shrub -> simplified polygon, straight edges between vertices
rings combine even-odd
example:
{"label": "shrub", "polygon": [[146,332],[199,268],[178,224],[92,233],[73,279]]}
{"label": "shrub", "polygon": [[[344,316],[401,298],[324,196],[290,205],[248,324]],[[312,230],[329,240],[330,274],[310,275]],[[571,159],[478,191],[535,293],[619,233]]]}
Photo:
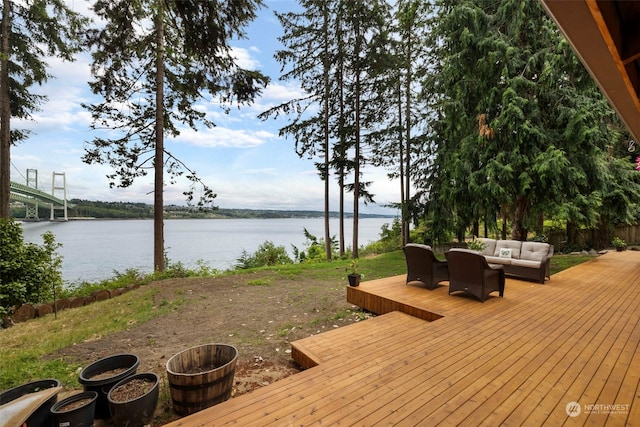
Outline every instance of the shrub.
{"label": "shrub", "polygon": [[[303,230],[305,238],[305,248],[301,251],[294,245],[292,245],[295,262],[322,262],[327,260],[325,240],[316,236],[311,234],[305,227]],[[338,243],[334,235],[331,239],[331,249],[332,257],[334,258],[338,257]]]}
{"label": "shrub", "polygon": [[395,217],[391,225],[387,224],[383,224],[379,235],[380,239],[367,245],[361,252],[361,255],[378,254],[390,252],[401,249],[402,247],[402,232],[400,219]]}
{"label": "shrub", "polygon": [[260,245],[258,249],[254,254],[250,255],[244,250],[243,251],[241,257],[237,259],[236,269],[244,269],[268,266],[272,266],[293,263],[284,246],[276,246],[272,241],[266,241]]}
{"label": "shrub", "polygon": [[43,241],[43,246],[24,242],[21,225],[10,219],[0,219],[0,317],[11,315],[14,309],[25,303],[39,303],[53,300],[53,291],[59,291],[62,287],[62,275],[60,270],[63,259],[55,252],[61,245],[55,242],[55,236],[49,230],[42,235]]}

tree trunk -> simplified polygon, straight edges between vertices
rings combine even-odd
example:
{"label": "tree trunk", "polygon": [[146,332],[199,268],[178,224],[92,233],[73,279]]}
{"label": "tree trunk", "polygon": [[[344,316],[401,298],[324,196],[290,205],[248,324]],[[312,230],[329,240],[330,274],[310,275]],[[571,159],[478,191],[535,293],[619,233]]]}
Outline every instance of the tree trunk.
{"label": "tree trunk", "polygon": [[8,69],[10,49],[9,33],[10,17],[10,0],[3,0],[2,29],[2,52],[0,58],[0,166],[0,218],[9,218],[10,210],[9,206],[10,202],[10,150],[11,146],[10,125],[10,119],[11,113],[10,109],[9,86],[9,73]]}
{"label": "tree trunk", "polygon": [[527,236],[527,231],[523,225],[523,221],[529,209],[529,202],[527,198],[523,196],[518,196],[516,200],[513,223],[512,224],[512,228],[511,239],[516,240],[522,241],[526,240]]}
{"label": "tree trunk", "polygon": [[401,234],[402,244],[403,248],[409,242],[407,228],[404,224],[408,224],[408,212],[407,203],[404,186],[405,185],[404,154],[403,123],[402,102],[401,85],[400,76],[398,76],[398,118],[399,130],[398,134],[399,158],[399,171],[400,191],[401,199],[400,197],[401,215]]}
{"label": "tree trunk", "polygon": [[341,257],[345,254],[345,204],[344,169],[343,166],[339,172],[339,212],[339,251]]}
{"label": "tree trunk", "polygon": [[325,245],[325,253],[327,261],[332,259],[332,245],[330,231],[330,210],[329,195],[330,191],[329,180],[330,171],[329,167],[330,163],[330,137],[329,133],[330,125],[329,96],[330,98],[329,75],[330,69],[328,47],[329,43],[328,36],[328,7],[327,3],[323,3],[324,23],[323,21],[324,43],[323,74],[324,82],[324,167],[324,211]]}
{"label": "tree trunk", "polygon": [[405,129],[406,134],[405,141],[406,146],[405,155],[405,198],[405,204],[404,209],[406,210],[405,217],[403,224],[403,232],[406,236],[407,241],[409,241],[409,217],[411,198],[410,184],[411,184],[410,174],[411,158],[411,94],[412,72],[412,62],[415,58],[411,58],[412,46],[411,31],[409,30],[406,42],[405,67],[406,71],[405,92]]}
{"label": "tree trunk", "polygon": [[601,218],[596,229],[594,230],[593,235],[592,244],[594,249],[601,249],[609,247],[612,239],[612,234],[605,218]]}
{"label": "tree trunk", "polygon": [[338,43],[338,63],[336,68],[337,72],[337,84],[339,92],[338,103],[339,103],[338,120],[338,138],[339,142],[338,149],[339,167],[338,165],[339,183],[339,253],[341,257],[345,255],[345,168],[344,161],[346,157],[345,146],[345,136],[344,132],[345,124],[344,73],[344,53],[342,29],[342,20],[338,17],[336,25],[336,39]]}
{"label": "tree trunk", "polygon": [[502,206],[501,211],[502,220],[501,237],[502,241],[507,239],[507,217],[506,212],[507,210],[505,206]]}
{"label": "tree trunk", "polygon": [[155,179],[154,182],[154,267],[155,271],[164,271],[165,267],[164,244],[163,209],[163,196],[164,186],[163,182],[164,166],[164,15],[162,2],[158,2],[158,10],[156,18],[156,38],[157,44],[156,69],[156,111],[155,136],[156,140],[154,164]]}
{"label": "tree trunk", "polygon": [[567,240],[566,244],[571,247],[576,246],[578,243],[578,232],[577,234],[578,228],[575,222],[568,221],[566,225],[566,232]]}
{"label": "tree trunk", "polygon": [[355,94],[355,138],[354,171],[354,190],[353,223],[353,258],[358,258],[359,254],[358,247],[358,231],[359,209],[360,185],[360,77],[360,71],[356,71]]}

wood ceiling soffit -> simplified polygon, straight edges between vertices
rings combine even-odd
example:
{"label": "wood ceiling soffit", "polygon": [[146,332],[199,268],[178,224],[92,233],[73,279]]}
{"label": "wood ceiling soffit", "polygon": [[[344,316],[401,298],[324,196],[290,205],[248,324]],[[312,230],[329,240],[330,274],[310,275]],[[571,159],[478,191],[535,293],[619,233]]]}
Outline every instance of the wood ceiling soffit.
{"label": "wood ceiling soffit", "polygon": [[[618,2],[595,0],[586,0],[586,3],[593,18],[607,46],[613,60],[628,89],[629,93],[633,95],[633,100],[638,111],[640,111],[640,73],[638,69],[637,62],[633,60],[633,54],[627,58],[627,62],[623,61],[623,57],[622,53],[623,49],[624,32],[623,21],[620,16],[620,10]],[[630,6],[626,12],[630,12],[635,9]]]}

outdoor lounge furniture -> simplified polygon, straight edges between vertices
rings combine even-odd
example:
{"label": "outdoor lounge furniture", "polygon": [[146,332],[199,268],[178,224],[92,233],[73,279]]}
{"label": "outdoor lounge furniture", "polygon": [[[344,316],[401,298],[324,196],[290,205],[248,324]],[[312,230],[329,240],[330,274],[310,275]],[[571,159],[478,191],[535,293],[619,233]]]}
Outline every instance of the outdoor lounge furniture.
{"label": "outdoor lounge furniture", "polygon": [[505,274],[502,266],[490,266],[487,262],[484,256],[476,251],[464,249],[452,249],[444,253],[448,263],[449,275],[449,294],[458,291],[462,291],[476,296],[482,303],[491,292],[498,291],[500,296],[503,297],[505,284]]}
{"label": "outdoor lounge furniture", "polygon": [[449,273],[446,261],[441,261],[436,258],[431,247],[426,245],[418,244],[408,244],[403,247],[407,265],[407,275],[406,284],[413,282],[418,282],[424,285],[429,289],[435,289],[440,282],[449,280]]}
{"label": "outdoor lounge furniture", "polygon": [[503,265],[505,274],[507,275],[534,280],[544,285],[546,277],[550,279],[550,262],[554,252],[554,246],[547,243],[539,242],[508,240],[498,240],[483,238],[478,238],[485,244],[485,248],[480,253],[485,256],[488,263]]}

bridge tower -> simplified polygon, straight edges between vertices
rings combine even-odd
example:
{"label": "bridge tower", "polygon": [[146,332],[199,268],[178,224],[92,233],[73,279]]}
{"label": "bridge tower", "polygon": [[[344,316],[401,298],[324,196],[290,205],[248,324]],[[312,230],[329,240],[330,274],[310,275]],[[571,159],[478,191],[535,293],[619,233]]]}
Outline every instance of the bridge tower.
{"label": "bridge tower", "polygon": [[[53,202],[51,205],[50,218],[51,222],[55,220],[55,209],[63,209],[64,213],[63,221],[68,221],[67,206],[66,180],[66,176],[64,172],[62,173],[52,172],[52,188],[51,195],[60,198],[63,202],[63,206],[54,206]],[[62,197],[56,195],[56,191],[62,191]]]}
{"label": "bridge tower", "polygon": [[[25,215],[25,220],[34,221],[39,221],[38,208],[38,203],[37,198],[34,204],[26,204],[25,207],[26,214]],[[27,187],[38,189],[38,169],[27,169],[26,174],[26,183]]]}

